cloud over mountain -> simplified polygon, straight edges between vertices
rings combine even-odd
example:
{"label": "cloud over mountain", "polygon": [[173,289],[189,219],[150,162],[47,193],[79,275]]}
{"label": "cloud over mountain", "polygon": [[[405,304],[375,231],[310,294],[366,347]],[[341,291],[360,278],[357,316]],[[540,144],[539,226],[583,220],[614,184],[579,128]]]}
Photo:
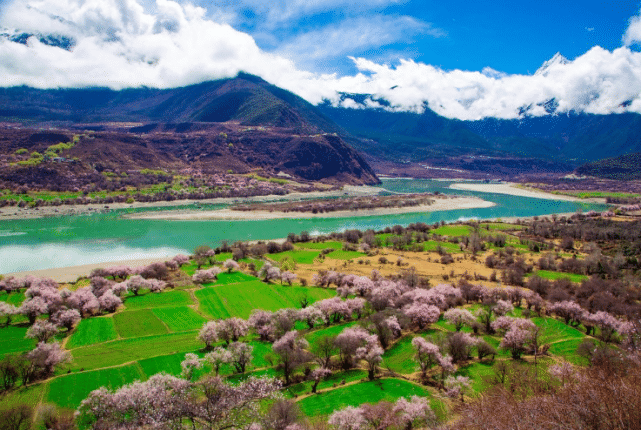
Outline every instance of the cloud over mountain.
{"label": "cloud over mountain", "polygon": [[[168,88],[233,76],[242,71],[257,75],[274,84],[295,92],[314,104],[326,100],[340,104],[339,92],[372,94],[368,107],[377,106],[375,99],[386,99],[393,110],[421,111],[426,103],[439,114],[452,118],[475,119],[486,117],[513,118],[526,114],[535,116],[549,114],[551,103],[557,113],[574,111],[603,114],[631,111],[641,113],[641,54],[629,47],[641,38],[641,26],[639,17],[632,18],[624,38],[625,46],[609,51],[596,46],[572,61],[549,60],[537,73],[530,75],[509,75],[487,68],[482,71],[447,70],[411,60],[400,59],[395,65],[377,63],[367,58],[353,58],[358,72],[352,75],[323,74],[301,69],[300,65],[321,58],[333,47],[345,56],[360,53],[371,44],[369,39],[380,38],[376,43],[390,43],[406,37],[394,30],[394,25],[409,25],[412,33],[436,37],[445,34],[430,25],[400,16],[389,22],[382,19],[367,33],[352,30],[364,25],[364,20],[352,20],[353,27],[341,25],[307,33],[271,52],[261,49],[252,36],[215,20],[229,11],[208,13],[203,8],[170,0],[157,0],[151,7],[136,0],[26,0],[3,5],[0,21],[4,35],[0,40],[0,86],[27,85],[40,88],[104,86],[116,89],[143,86]],[[302,6],[294,0],[280,6],[283,16],[304,13],[307,7],[322,10],[324,2],[307,2]],[[305,45],[313,46],[318,41],[327,44],[306,54]],[[350,52],[350,37],[354,39],[355,49]],[[375,3],[380,6],[393,2],[381,0]]]}

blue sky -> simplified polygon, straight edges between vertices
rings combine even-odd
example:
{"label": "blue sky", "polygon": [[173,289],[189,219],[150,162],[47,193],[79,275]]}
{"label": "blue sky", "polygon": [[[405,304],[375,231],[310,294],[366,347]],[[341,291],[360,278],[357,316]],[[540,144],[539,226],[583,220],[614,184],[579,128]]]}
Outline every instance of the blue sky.
{"label": "blue sky", "polygon": [[[575,0],[555,1],[461,0],[439,1],[375,1],[356,6],[346,1],[316,1],[304,2],[202,1],[198,2],[213,15],[225,17],[232,26],[252,35],[260,47],[268,51],[295,55],[295,59],[303,66],[325,72],[336,70],[345,73],[354,73],[353,63],[347,59],[347,55],[364,57],[375,61],[393,62],[400,58],[407,58],[448,69],[481,70],[486,67],[508,73],[533,74],[542,63],[558,52],[571,59],[583,54],[596,45],[612,50],[620,46],[630,18],[639,12],[640,1],[579,1]],[[345,35],[346,48],[338,50],[338,56],[332,53],[332,46],[322,46],[328,32]],[[322,49],[322,55],[306,57],[307,45],[315,41]],[[353,32],[355,25],[371,38],[361,42]],[[268,10],[263,7],[266,2],[272,7]],[[381,31],[372,31],[373,26]]]}
{"label": "blue sky", "polygon": [[[145,86],[163,88],[188,85],[209,80],[234,77],[243,70],[293,92],[315,104],[327,101],[348,108],[383,108],[398,111],[422,112],[427,106],[445,117],[473,120],[487,117],[506,118],[549,115],[544,106],[554,99],[558,114],[577,112],[599,114],[641,112],[641,24],[640,1],[529,1],[484,0],[468,1],[370,0],[362,3],[349,0],[240,0],[236,1],[176,0],[0,0],[0,87],[23,85],[44,88],[101,86],[116,89]],[[23,33],[62,36],[73,42],[70,49],[53,46],[36,35],[27,41],[12,36]],[[340,96],[345,92],[371,95],[361,106]],[[558,57],[541,69],[558,51],[567,58]],[[384,107],[376,100],[385,99]]]}

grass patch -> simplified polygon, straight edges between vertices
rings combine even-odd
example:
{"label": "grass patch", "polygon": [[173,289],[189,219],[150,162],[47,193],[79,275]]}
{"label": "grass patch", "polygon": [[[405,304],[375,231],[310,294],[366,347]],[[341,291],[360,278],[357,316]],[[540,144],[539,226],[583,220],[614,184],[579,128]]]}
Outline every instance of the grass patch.
{"label": "grass patch", "polygon": [[586,335],[575,328],[567,325],[563,322],[552,318],[548,318],[536,317],[531,320],[538,326],[542,328],[541,339],[542,343],[551,343],[566,340],[575,339],[582,340]]}
{"label": "grass patch", "polygon": [[183,306],[184,307],[166,308],[156,308],[152,310],[153,314],[168,326],[171,332],[179,332],[200,329],[207,320],[191,308]]}
{"label": "grass patch", "polygon": [[440,227],[436,229],[430,230],[430,233],[439,235],[444,236],[456,237],[457,236],[468,236],[472,231],[472,227],[465,225],[446,225]]}
{"label": "grass patch", "polygon": [[114,315],[113,317],[116,329],[120,336],[124,338],[131,338],[144,336],[157,335],[168,333],[167,327],[163,324],[161,320],[155,316],[152,310],[148,309],[141,309],[143,310],[121,312]]}
{"label": "grass patch", "polygon": [[301,264],[313,264],[315,259],[320,255],[320,251],[294,250],[290,251],[287,251],[275,254],[267,254],[268,257],[273,260],[280,263],[284,259],[287,257],[291,257],[296,263]]}
{"label": "grass patch", "polygon": [[341,260],[350,260],[356,258],[360,258],[366,256],[366,254],[360,252],[354,251],[337,250],[327,254],[328,259],[329,258]]}
{"label": "grass patch", "polygon": [[118,365],[125,363],[158,356],[178,353],[195,352],[204,345],[196,339],[197,331],[188,332],[119,340],[78,348],[72,351],[73,358],[72,369],[85,369],[89,370]]}
{"label": "grass patch", "polygon": [[412,345],[413,336],[406,336],[398,341],[389,349],[384,353],[381,367],[390,369],[397,373],[410,374],[419,371],[420,369],[414,358],[415,354],[415,349]]}
{"label": "grass patch", "polygon": [[49,384],[49,388],[47,396],[47,400],[54,403],[59,406],[72,409],[76,409],[82,401],[87,397],[90,392],[103,386],[111,389],[115,389],[132,382],[143,378],[140,368],[135,364],[130,364],[125,366],[67,375],[53,379]]}
{"label": "grass patch", "polygon": [[67,349],[71,349],[112,340],[117,339],[118,336],[114,325],[114,321],[112,317],[96,317],[92,318],[82,319],[67,342],[66,347]]}
{"label": "grass patch", "polygon": [[15,293],[8,294],[5,290],[0,293],[0,301],[5,302],[12,305],[18,307],[22,305],[26,298],[23,292]]}
{"label": "grass patch", "polygon": [[[353,369],[344,372],[336,373],[322,380],[317,387],[318,390],[333,388],[345,383],[356,381],[367,377],[367,372],[359,369]],[[306,394],[311,392],[313,381],[305,381],[288,387],[286,391],[290,393],[294,397]]]}
{"label": "grass patch", "polygon": [[129,310],[142,309],[157,307],[169,306],[173,307],[194,304],[188,292],[179,290],[177,291],[167,291],[159,293],[148,293],[143,295],[135,296],[132,295],[127,297],[124,302],[125,307]]}
{"label": "grass patch", "polygon": [[427,390],[417,385],[402,380],[390,378],[350,385],[305,398],[298,402],[302,412],[308,416],[326,416],[330,414],[334,411],[345,407],[349,405],[354,406],[358,406],[364,403],[376,403],[383,400],[394,401],[401,397],[411,397],[412,395],[425,396],[429,394]]}
{"label": "grass patch", "polygon": [[310,332],[305,335],[306,340],[311,344],[312,344],[318,339],[322,336],[327,335],[337,335],[341,332],[346,328],[358,323],[354,321],[348,323],[337,325],[332,326],[315,330]]}
{"label": "grass patch", "polygon": [[[579,283],[585,280],[589,279],[589,277],[585,275],[579,274],[568,273],[552,271],[543,270],[539,270],[535,272],[535,273],[542,278],[550,280],[567,279],[572,282]],[[529,273],[528,276],[532,276]]]}
{"label": "grass patch", "polygon": [[581,365],[585,366],[589,364],[589,360],[584,357],[577,355],[576,351],[578,347],[582,342],[582,339],[570,339],[563,341],[557,342],[550,345],[549,353],[558,356],[562,357],[566,360],[573,364],[577,365]]}
{"label": "grass patch", "polygon": [[0,328],[0,345],[3,345],[0,349],[0,358],[8,354],[24,352],[33,349],[36,345],[35,339],[24,339],[28,328],[27,326],[19,326],[11,325],[9,326]]}
{"label": "grass patch", "polygon": [[334,291],[320,288],[289,286],[284,286],[273,284],[267,284],[260,281],[253,281],[234,284],[219,285],[217,284],[194,292],[200,303],[199,311],[213,318],[227,318],[233,316],[247,319],[253,309],[261,309],[273,311],[283,308],[300,308],[299,299],[306,295],[310,303],[334,296]]}
{"label": "grass patch", "polygon": [[462,252],[458,244],[447,242],[439,242],[432,240],[428,240],[430,241],[423,242],[424,246],[424,252],[436,252],[439,246],[446,251],[450,253],[460,253]]}
{"label": "grass patch", "polygon": [[2,410],[25,404],[35,407],[40,401],[46,388],[46,384],[41,383],[39,384],[33,384],[26,387],[22,386],[16,389],[8,391],[9,392],[0,393],[0,410]]}
{"label": "grass patch", "polygon": [[337,250],[341,250],[343,246],[341,242],[337,241],[329,241],[327,242],[304,242],[296,243],[296,247],[301,248],[322,250],[327,248],[331,248]]}
{"label": "grass patch", "polygon": [[472,381],[471,387],[474,392],[479,393],[490,387],[491,385],[488,380],[495,374],[493,367],[496,362],[476,362],[466,366],[460,367],[455,374],[469,377]]}
{"label": "grass patch", "polygon": [[218,279],[215,285],[227,284],[243,282],[256,281],[259,279],[255,277],[241,272],[233,272],[231,273],[221,273],[218,275]]}

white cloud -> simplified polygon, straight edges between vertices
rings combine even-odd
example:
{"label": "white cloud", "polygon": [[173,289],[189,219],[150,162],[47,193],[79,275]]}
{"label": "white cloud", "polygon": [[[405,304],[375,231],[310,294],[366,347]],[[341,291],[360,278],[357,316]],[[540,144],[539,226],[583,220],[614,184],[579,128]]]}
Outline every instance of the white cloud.
{"label": "white cloud", "polygon": [[630,18],[628,26],[624,35],[622,39],[624,44],[627,46],[641,42],[641,16],[636,16]]}
{"label": "white cloud", "polygon": [[[26,46],[0,37],[0,86],[28,85],[40,88],[106,86],[116,89],[143,86],[167,88],[234,76],[240,71],[251,73],[300,95],[315,104],[327,99],[336,104],[340,102],[339,92],[372,94],[374,99],[384,98],[391,103],[391,109],[421,112],[425,102],[440,115],[462,119],[477,119],[485,117],[516,118],[523,107],[529,106],[531,115],[545,115],[543,104],[552,99],[558,104],[558,112],[579,111],[602,114],[629,111],[641,113],[641,53],[622,47],[610,52],[597,46],[570,62],[559,55],[545,63],[545,68],[533,75],[509,75],[487,68],[480,72],[456,70],[449,71],[410,60],[401,60],[395,65],[381,64],[365,58],[352,59],[359,72],[350,76],[314,73],[302,70],[290,59],[261,50],[250,35],[236,30],[229,25],[215,22],[204,8],[180,4],[172,0],[157,0],[152,10],[144,8],[135,0],[31,0],[11,4],[3,9],[0,26],[27,32],[51,33],[72,37],[76,45],[69,51],[43,44],[33,37]],[[367,29],[361,21],[351,19],[354,30],[338,25],[303,36],[290,47],[299,56],[322,58],[332,49],[346,55],[406,37],[380,19],[379,28]],[[414,33],[433,30],[424,24],[397,17],[412,25]],[[329,0],[325,2],[312,2],[310,7],[318,7],[341,3],[346,0]],[[625,36],[633,40],[637,21],[633,19]],[[354,50],[350,50],[348,38],[360,34]],[[282,4],[305,6],[293,0]],[[369,100],[368,107],[381,106]]]}
{"label": "white cloud", "polygon": [[278,51],[281,55],[309,60],[320,60],[341,57],[358,53],[370,48],[378,48],[398,42],[409,43],[417,35],[428,35],[432,37],[441,37],[446,34],[441,30],[433,27],[428,23],[424,23],[408,16],[401,16],[395,17],[375,15],[371,16],[344,20],[336,24],[327,26],[320,29],[301,34],[279,47]]}

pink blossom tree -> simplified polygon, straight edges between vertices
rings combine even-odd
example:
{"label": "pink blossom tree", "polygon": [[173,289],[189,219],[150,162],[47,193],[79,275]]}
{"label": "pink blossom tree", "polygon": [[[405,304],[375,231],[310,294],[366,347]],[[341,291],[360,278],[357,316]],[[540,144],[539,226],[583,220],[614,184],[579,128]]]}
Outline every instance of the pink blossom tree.
{"label": "pink blossom tree", "polygon": [[253,358],[252,353],[253,348],[252,346],[242,342],[235,342],[229,345],[228,350],[231,355],[231,362],[235,368],[238,373],[244,373],[247,367],[251,362]]}
{"label": "pink blossom tree", "polygon": [[55,325],[47,321],[39,320],[34,323],[26,332],[26,338],[30,338],[35,339],[39,342],[47,342],[55,336],[58,332],[58,327]]}
{"label": "pink blossom tree", "polygon": [[30,324],[33,324],[38,316],[42,315],[48,312],[48,307],[44,299],[38,296],[24,302],[19,309],[20,314],[25,315],[29,320]]}
{"label": "pink blossom tree", "polygon": [[244,336],[247,334],[249,327],[247,321],[237,317],[234,317],[219,321],[217,327],[218,338],[224,341],[228,344],[232,341],[236,342],[239,338]]}
{"label": "pink blossom tree", "polygon": [[64,309],[55,314],[54,321],[59,325],[66,328],[68,332],[72,329],[75,324],[81,320],[81,316],[79,311],[75,309]]}
{"label": "pink blossom tree", "polygon": [[118,307],[122,305],[122,301],[119,297],[114,294],[112,290],[109,290],[103,294],[98,300],[100,305],[100,308],[105,311],[110,313],[115,312]]}
{"label": "pink blossom tree", "polygon": [[459,308],[451,308],[444,313],[444,318],[450,323],[454,325],[457,332],[461,330],[463,326],[467,325],[470,326],[475,322],[475,318],[468,310]]}
{"label": "pink blossom tree", "polygon": [[449,376],[445,379],[444,386],[445,384],[446,395],[452,398],[460,398],[461,402],[464,403],[464,395],[470,390],[471,386],[471,381],[469,377],[461,376],[460,375],[455,377],[453,376]]}
{"label": "pink blossom tree", "polygon": [[336,428],[336,430],[361,430],[365,429],[365,425],[366,423],[360,408],[348,406],[332,413],[328,421],[328,423]]}
{"label": "pink blossom tree", "polygon": [[177,263],[179,267],[182,267],[184,265],[189,263],[190,259],[187,255],[182,254],[178,254],[172,258],[173,261]]}
{"label": "pink blossom tree", "polygon": [[401,427],[405,428],[407,430],[411,430],[416,427],[430,426],[431,424],[436,422],[436,417],[429,404],[426,397],[412,396],[409,401],[403,397],[399,398],[394,405],[393,410]]}
{"label": "pink blossom tree", "polygon": [[181,376],[189,381],[193,379],[195,371],[203,368],[203,361],[196,354],[192,353],[187,353],[184,360],[181,363],[181,370],[182,368]]}
{"label": "pink blossom tree", "polygon": [[494,306],[494,310],[495,314],[501,316],[505,315],[513,310],[513,307],[511,303],[507,301],[503,300],[498,300]]}
{"label": "pink blossom tree", "polygon": [[291,286],[293,282],[297,279],[297,275],[296,274],[289,271],[285,271],[281,273],[281,284],[286,283]]}
{"label": "pink blossom tree", "polygon": [[584,314],[584,310],[578,303],[571,301],[563,301],[552,304],[548,307],[548,311],[551,312],[564,319],[566,324],[578,325],[581,319]]}
{"label": "pink blossom tree", "polygon": [[80,311],[84,315],[90,315],[96,313],[100,307],[100,304],[98,300],[92,292],[90,287],[84,287],[79,289],[72,293],[67,300],[67,304],[71,307]]}
{"label": "pink blossom tree", "polygon": [[153,279],[153,278],[148,280],[148,287],[151,293],[158,293],[162,291],[167,287],[167,283],[164,281],[157,279]]}
{"label": "pink blossom tree", "polygon": [[11,304],[4,302],[0,302],[0,318],[5,317],[5,327],[9,326],[14,315],[17,315],[19,312],[18,308]]}
{"label": "pink blossom tree", "polygon": [[403,313],[416,325],[418,326],[419,330],[422,330],[431,324],[437,322],[440,317],[440,309],[436,306],[419,303],[415,303],[409,305],[403,309]]}
{"label": "pink blossom tree", "polygon": [[232,259],[228,259],[223,263],[223,267],[227,270],[227,273],[231,273],[231,272],[240,270],[240,266],[237,262]]}
{"label": "pink blossom tree", "polygon": [[283,370],[283,374],[285,379],[285,385],[289,385],[291,376],[298,366],[306,361],[308,357],[306,350],[309,346],[308,342],[304,338],[299,336],[297,330],[292,330],[283,335],[281,338],[274,342],[272,349],[279,357],[280,366]]}
{"label": "pink blossom tree", "polygon": [[356,353],[359,348],[365,345],[369,336],[369,333],[360,327],[347,327],[339,334],[338,334],[335,340],[335,344],[339,351],[341,363],[344,369],[348,369],[353,367]]}
{"label": "pink blossom tree", "polygon": [[427,371],[432,367],[439,362],[440,350],[438,346],[424,339],[423,337],[418,336],[412,339],[412,345],[416,351],[414,357],[420,368],[422,376],[425,380]]}
{"label": "pink blossom tree", "polygon": [[198,335],[198,339],[205,343],[206,349],[211,349],[211,345],[219,339],[218,334],[218,329],[219,321],[209,321],[204,324],[200,331]]}
{"label": "pink blossom tree", "polygon": [[128,279],[127,283],[127,287],[129,291],[133,293],[135,296],[139,295],[140,291],[149,288],[150,282],[146,279],[139,275],[135,275]]}
{"label": "pink blossom tree", "polygon": [[333,373],[330,369],[323,367],[318,367],[313,370],[310,375],[310,378],[313,382],[311,389],[312,393],[316,393],[319,384],[322,380],[324,378],[331,375]]}
{"label": "pink blossom tree", "polygon": [[384,351],[380,345],[377,335],[369,335],[365,341],[365,345],[358,348],[355,355],[357,359],[366,361],[368,368],[368,376],[370,380],[373,380],[380,364],[382,361],[382,356]]}
{"label": "pink blossom tree", "polygon": [[280,279],[280,269],[274,266],[269,262],[265,262],[257,275],[262,278],[264,282],[269,282],[273,280]]}
{"label": "pink blossom tree", "polygon": [[519,359],[526,349],[526,347],[531,340],[536,327],[534,323],[530,320],[519,318],[514,319],[510,328],[506,333],[500,344],[501,347],[510,351],[513,359]]}
{"label": "pink blossom tree", "polygon": [[214,350],[206,354],[204,358],[205,362],[209,363],[214,371],[216,376],[218,376],[221,368],[225,365],[231,364],[233,358],[231,353],[225,349],[221,347],[216,347]]}
{"label": "pink blossom tree", "polygon": [[35,368],[40,370],[43,374],[45,376],[52,374],[55,367],[61,364],[67,363],[71,360],[71,356],[69,352],[63,350],[58,342],[49,343],[41,342],[36,347],[36,348],[26,354],[26,358],[30,361]]}
{"label": "pink blossom tree", "polygon": [[218,267],[215,266],[211,268],[204,270],[197,270],[192,277],[192,281],[197,284],[203,284],[213,282],[217,280],[217,276],[223,271]]}
{"label": "pink blossom tree", "polygon": [[298,311],[297,320],[301,321],[307,324],[310,329],[314,328],[315,325],[324,323],[325,322],[323,313],[317,307],[309,306]]}
{"label": "pink blossom tree", "polygon": [[260,339],[264,341],[269,339],[272,335],[273,330],[273,326],[271,325],[272,317],[272,312],[262,310],[258,309],[254,309],[251,313],[248,321],[250,328],[251,326],[258,335],[259,335]]}

